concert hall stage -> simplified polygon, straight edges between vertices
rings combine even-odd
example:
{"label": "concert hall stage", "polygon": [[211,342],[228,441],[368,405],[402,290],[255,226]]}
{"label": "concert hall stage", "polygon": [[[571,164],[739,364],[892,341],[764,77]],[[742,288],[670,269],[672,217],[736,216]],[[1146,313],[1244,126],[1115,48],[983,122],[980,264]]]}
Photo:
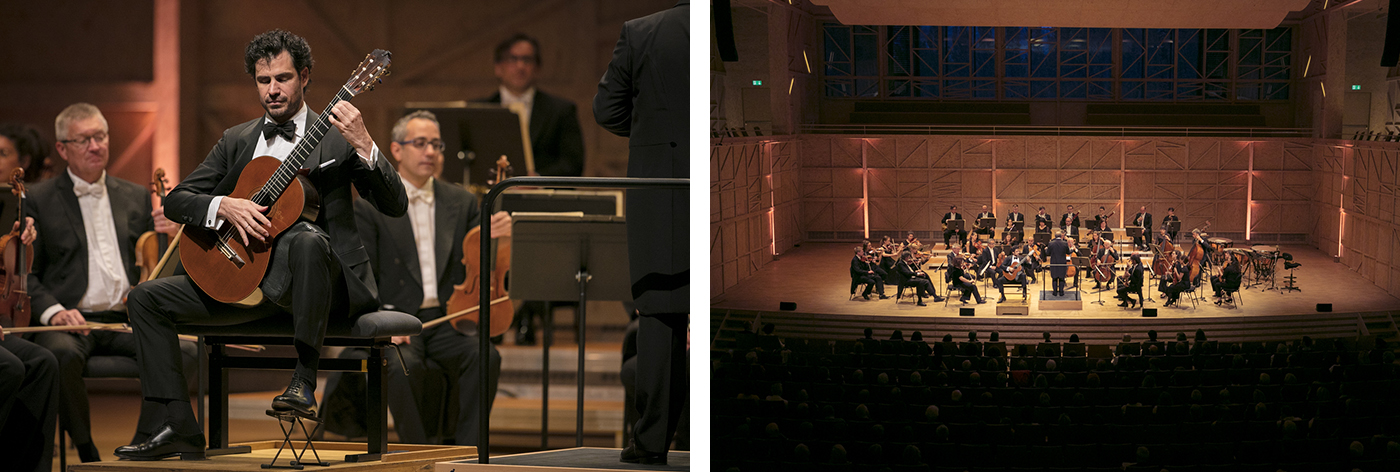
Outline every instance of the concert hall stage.
{"label": "concert hall stage", "polygon": [[441,462],[436,465],[435,472],[465,472],[469,471],[486,472],[493,470],[505,470],[519,472],[589,472],[623,470],[664,471],[688,471],[690,467],[690,453],[686,451],[672,451],[667,455],[667,465],[648,465],[621,463],[619,459],[622,449],[585,447],[534,452],[496,457],[491,457],[489,464],[477,464],[475,458],[449,462]]}
{"label": "concert hall stage", "polygon": [[[1281,292],[1288,272],[1278,262],[1276,284],[1243,288],[1236,308],[1215,306],[1207,281],[1204,300],[1194,306],[1183,296],[1179,307],[1162,307],[1163,299],[1147,300],[1146,308],[1157,308],[1157,318],[1142,318],[1144,311],[1117,307],[1116,291],[1094,291],[1092,279],[1079,281],[1083,310],[1046,310],[1040,304],[1041,289],[1049,287],[1049,279],[1043,271],[1037,284],[1030,284],[1027,304],[1022,305],[1019,289],[1007,288],[1007,304],[1028,307],[1028,316],[997,316],[997,290],[979,281],[979,289],[988,303],[963,305],[954,299],[946,303],[925,299],[926,306],[916,306],[910,298],[896,303],[894,286],[885,287],[890,299],[849,297],[849,270],[854,243],[806,243],[787,252],[712,301],[712,330],[732,329],[743,321],[774,322],[778,336],[855,338],[865,326],[875,328],[876,337],[887,338],[893,329],[903,329],[907,339],[913,329],[922,329],[926,341],[952,331],[958,341],[964,340],[966,330],[992,331],[1000,331],[1002,339],[1014,342],[1038,341],[1041,332],[1051,332],[1060,343],[1071,334],[1078,334],[1087,342],[1111,342],[1127,333],[1145,337],[1145,330],[1154,329],[1168,336],[1202,327],[1213,339],[1239,340],[1302,336],[1352,336],[1370,331],[1395,332],[1393,315],[1400,314],[1400,300],[1316,249],[1305,245],[1286,245],[1279,248],[1303,265],[1293,271],[1300,291]],[[930,271],[940,294],[945,294],[942,272]],[[779,302],[796,302],[796,311],[779,311]],[[1156,295],[1156,284],[1145,280],[1144,295]],[[935,251],[935,258],[924,267],[939,265],[945,251]],[[1331,304],[1333,313],[1318,313],[1318,304]],[[960,317],[960,308],[974,308],[974,317]]]}
{"label": "concert hall stage", "polygon": [[[418,472],[431,469],[436,463],[476,457],[476,448],[469,446],[446,446],[390,444],[382,461],[351,463],[344,461],[345,455],[366,452],[365,443],[316,441],[314,445],[321,459],[330,464],[324,467],[312,464],[313,457],[309,449],[302,458],[308,461],[304,470],[335,472],[344,471],[367,472]],[[242,443],[237,445],[248,445],[253,448],[251,453],[216,456],[200,461],[181,461],[173,458],[160,461],[126,461],[110,460],[99,462],[77,464],[69,463],[69,472],[159,472],[182,471],[217,472],[246,472],[267,470],[262,465],[270,463],[281,440]],[[290,446],[276,462],[278,469],[285,469],[291,458]],[[293,443],[299,450],[305,443],[294,438]]]}

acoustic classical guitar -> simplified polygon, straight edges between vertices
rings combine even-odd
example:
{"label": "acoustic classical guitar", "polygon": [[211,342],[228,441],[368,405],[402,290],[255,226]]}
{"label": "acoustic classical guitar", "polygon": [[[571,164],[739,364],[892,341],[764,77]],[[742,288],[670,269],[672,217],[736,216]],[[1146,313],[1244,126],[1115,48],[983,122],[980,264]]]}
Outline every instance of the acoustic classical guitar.
{"label": "acoustic classical guitar", "polygon": [[192,280],[209,296],[221,302],[244,305],[256,304],[262,297],[259,286],[266,273],[276,238],[300,219],[314,220],[319,210],[319,195],[301,171],[302,165],[332,126],[329,120],[332,108],[338,103],[369,91],[389,73],[390,55],[388,51],[376,49],[364,59],[314,123],[309,126],[305,136],[283,162],[271,156],[256,157],[243,168],[235,188],[228,196],[248,199],[256,204],[269,207],[266,216],[270,223],[270,237],[265,242],[250,238],[246,246],[241,242],[234,224],[225,224],[218,230],[185,226],[178,244],[181,261]]}

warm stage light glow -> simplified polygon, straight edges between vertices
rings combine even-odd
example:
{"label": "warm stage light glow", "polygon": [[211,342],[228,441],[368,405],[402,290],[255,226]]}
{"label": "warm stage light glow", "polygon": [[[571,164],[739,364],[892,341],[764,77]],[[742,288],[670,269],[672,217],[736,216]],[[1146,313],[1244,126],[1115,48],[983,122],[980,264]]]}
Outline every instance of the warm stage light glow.
{"label": "warm stage light glow", "polygon": [[774,209],[770,208],[768,211],[770,244],[770,253],[775,256],[777,255],[776,248],[776,242],[774,222]]}
{"label": "warm stage light glow", "polygon": [[1320,82],[1319,81],[1320,88],[1321,86],[1322,95],[1325,100],[1326,97],[1326,93],[1325,84]]}
{"label": "warm stage light glow", "polygon": [[791,95],[795,81],[795,78],[790,78],[790,83],[788,92],[790,96]]}
{"label": "warm stage light glow", "polygon": [[868,184],[868,174],[865,168],[865,154],[863,150],[862,153],[863,166],[860,170],[862,177],[862,185],[863,189],[862,206],[864,226],[863,228],[865,240],[870,238],[869,209]]}
{"label": "warm stage light glow", "polygon": [[811,74],[811,70],[810,63],[807,53],[804,48],[803,52],[804,64],[805,62],[806,66],[807,73]]}
{"label": "warm stage light glow", "polygon": [[1253,169],[1254,153],[1254,146],[1252,142],[1248,144],[1250,148],[1249,157],[1249,170],[1247,176],[1247,201],[1246,210],[1245,241],[1251,240],[1252,214],[1252,209],[1254,205],[1252,194],[1252,186],[1254,175]]}
{"label": "warm stage light glow", "polygon": [[[1346,213],[1343,206],[1345,196],[1344,194],[1339,197],[1339,220],[1338,241],[1337,258],[1340,260],[1344,252],[1343,239]],[[1343,179],[1347,179],[1345,175]]]}
{"label": "warm stage light glow", "polygon": [[1305,66],[1305,70],[1303,76],[1305,79],[1308,75],[1308,72],[1310,68],[1311,59],[1311,55],[1310,54],[1307,58]]}

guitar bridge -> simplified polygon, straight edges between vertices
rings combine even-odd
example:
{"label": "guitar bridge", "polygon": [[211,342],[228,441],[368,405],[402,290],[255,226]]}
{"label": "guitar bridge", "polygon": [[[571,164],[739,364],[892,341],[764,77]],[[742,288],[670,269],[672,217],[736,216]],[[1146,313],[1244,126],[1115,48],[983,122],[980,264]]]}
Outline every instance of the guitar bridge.
{"label": "guitar bridge", "polygon": [[217,243],[218,250],[227,258],[235,264],[238,268],[242,268],[246,263],[225,241],[221,240]]}

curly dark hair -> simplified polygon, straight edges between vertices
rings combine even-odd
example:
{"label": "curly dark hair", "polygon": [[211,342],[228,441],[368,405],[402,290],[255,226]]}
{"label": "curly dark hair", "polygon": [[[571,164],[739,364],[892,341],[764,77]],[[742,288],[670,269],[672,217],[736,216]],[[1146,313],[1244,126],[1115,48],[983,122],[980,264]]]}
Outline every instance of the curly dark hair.
{"label": "curly dark hair", "polygon": [[30,182],[34,182],[40,179],[40,173],[43,167],[45,159],[49,156],[49,150],[53,149],[52,144],[46,143],[36,128],[30,125],[15,123],[0,124],[0,136],[4,136],[12,141],[21,159],[21,165],[25,167],[26,175],[25,179]]}
{"label": "curly dark hair", "polygon": [[255,66],[258,61],[265,59],[270,60],[283,51],[287,51],[291,57],[294,67],[298,72],[311,69],[314,64],[310,46],[303,38],[287,31],[279,29],[275,29],[255,36],[248,44],[245,50],[245,71],[252,77],[255,73]]}
{"label": "curly dark hair", "polygon": [[533,37],[522,33],[517,33],[498,44],[494,52],[494,62],[499,63],[503,61],[508,54],[510,49],[517,43],[522,41],[530,43],[535,51],[535,66],[541,65],[540,48],[539,42]]}

